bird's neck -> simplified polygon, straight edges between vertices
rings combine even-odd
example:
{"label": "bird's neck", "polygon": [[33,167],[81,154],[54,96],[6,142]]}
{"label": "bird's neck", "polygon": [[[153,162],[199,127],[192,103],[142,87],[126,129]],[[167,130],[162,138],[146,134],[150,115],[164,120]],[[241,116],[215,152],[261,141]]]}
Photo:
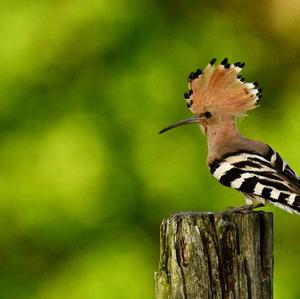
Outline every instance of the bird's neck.
{"label": "bird's neck", "polygon": [[220,123],[211,125],[206,128],[207,139],[208,143],[208,162],[216,159],[220,159],[222,156],[230,151],[229,145],[231,144],[239,143],[243,136],[239,132],[237,128],[235,120],[231,119]]}

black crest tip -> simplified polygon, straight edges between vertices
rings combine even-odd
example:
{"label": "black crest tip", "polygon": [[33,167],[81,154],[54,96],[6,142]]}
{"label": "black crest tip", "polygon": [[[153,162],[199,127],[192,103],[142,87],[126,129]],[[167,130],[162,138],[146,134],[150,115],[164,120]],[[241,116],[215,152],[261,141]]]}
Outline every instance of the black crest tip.
{"label": "black crest tip", "polygon": [[188,77],[189,80],[192,80],[194,76],[194,72],[191,72]]}
{"label": "black crest tip", "polygon": [[188,104],[187,102],[187,106],[189,109],[192,105],[193,103],[192,99]]}
{"label": "black crest tip", "polygon": [[214,65],[217,59],[215,58],[214,58],[210,61],[210,65]]}
{"label": "black crest tip", "polygon": [[197,69],[195,73],[193,74],[198,77],[199,76],[202,74],[202,70],[201,69]]}
{"label": "black crest tip", "polygon": [[222,65],[226,65],[228,62],[228,58],[224,58],[221,63]]}
{"label": "black crest tip", "polygon": [[192,78],[193,80],[198,78],[198,74],[197,73],[193,73],[193,77]]}

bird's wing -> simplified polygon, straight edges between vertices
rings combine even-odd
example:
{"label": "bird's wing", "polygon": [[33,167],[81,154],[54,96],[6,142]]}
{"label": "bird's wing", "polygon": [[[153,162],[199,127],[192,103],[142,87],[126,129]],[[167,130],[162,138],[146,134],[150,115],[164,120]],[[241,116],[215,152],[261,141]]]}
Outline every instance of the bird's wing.
{"label": "bird's wing", "polygon": [[273,148],[269,146],[269,150],[265,158],[269,161],[276,170],[283,174],[286,178],[292,182],[297,186],[300,188],[300,181],[299,177],[296,173],[279,154]]}
{"label": "bird's wing", "polygon": [[[276,159],[271,160],[266,157],[256,154],[244,152],[234,153],[210,164],[210,170],[214,177],[218,179],[223,185],[233,188],[247,194],[249,194],[264,198],[275,204],[277,203],[285,206],[290,210],[296,210],[293,212],[300,213],[300,183],[299,179],[293,170],[284,163],[281,157],[276,152]],[[281,171],[275,166],[276,162],[279,165],[280,158],[282,162]]]}

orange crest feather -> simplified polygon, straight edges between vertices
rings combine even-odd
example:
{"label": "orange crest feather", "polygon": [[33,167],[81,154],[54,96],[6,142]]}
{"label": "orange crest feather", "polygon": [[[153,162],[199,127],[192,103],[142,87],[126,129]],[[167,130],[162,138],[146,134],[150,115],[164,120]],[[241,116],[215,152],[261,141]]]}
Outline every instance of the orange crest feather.
{"label": "orange crest feather", "polygon": [[239,75],[245,64],[238,62],[230,65],[226,57],[219,65],[214,66],[216,59],[213,59],[206,67],[203,72],[199,69],[195,72],[191,73],[188,80],[189,92],[185,94],[188,106],[194,114],[199,114],[208,111],[217,111],[220,113],[229,114],[237,116],[241,115],[249,110],[255,109],[258,105],[261,95],[259,94],[263,89],[257,89],[258,83],[247,83],[243,81],[246,80]]}

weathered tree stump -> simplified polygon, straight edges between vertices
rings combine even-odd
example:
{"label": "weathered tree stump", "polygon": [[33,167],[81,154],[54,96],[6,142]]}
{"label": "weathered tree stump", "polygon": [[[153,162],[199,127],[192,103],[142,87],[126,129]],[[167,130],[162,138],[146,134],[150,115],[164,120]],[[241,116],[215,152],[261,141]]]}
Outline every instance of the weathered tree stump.
{"label": "weathered tree stump", "polygon": [[160,235],[160,256],[159,271],[155,273],[155,287],[156,299],[209,299],[213,298],[256,299],[266,299],[273,298],[273,291],[272,287],[273,277],[273,222],[272,213],[260,212],[245,213],[178,213],[162,221]]}

